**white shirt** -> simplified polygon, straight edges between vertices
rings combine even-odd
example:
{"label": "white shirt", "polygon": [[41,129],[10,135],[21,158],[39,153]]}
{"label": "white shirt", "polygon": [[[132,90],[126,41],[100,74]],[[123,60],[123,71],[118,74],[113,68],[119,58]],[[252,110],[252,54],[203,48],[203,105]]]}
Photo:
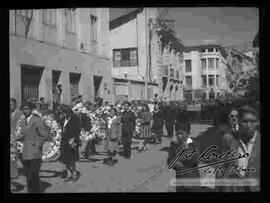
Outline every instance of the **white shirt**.
{"label": "white shirt", "polygon": [[[239,146],[238,151],[238,152],[242,154],[247,153],[249,154],[249,156],[245,158],[238,159],[238,166],[243,168],[243,169],[247,168],[248,162],[253,149],[255,140],[257,135],[257,133],[256,131],[252,139],[245,145],[242,140],[239,140],[241,146]],[[243,176],[245,176],[245,172],[247,171],[244,170],[239,173]]]}
{"label": "white shirt", "polygon": [[67,119],[65,119],[63,128],[65,128],[65,127],[68,122],[70,118],[70,117]]}
{"label": "white shirt", "polygon": [[112,128],[111,127],[113,120],[117,117],[115,116],[113,117],[108,119],[108,128]]}
{"label": "white shirt", "polygon": [[27,125],[28,125],[32,116],[32,113],[27,119]]}

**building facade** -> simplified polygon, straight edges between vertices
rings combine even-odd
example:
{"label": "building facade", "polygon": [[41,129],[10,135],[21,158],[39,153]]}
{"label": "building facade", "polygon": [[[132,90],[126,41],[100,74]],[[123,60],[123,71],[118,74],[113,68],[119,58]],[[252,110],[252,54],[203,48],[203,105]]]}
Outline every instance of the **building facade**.
{"label": "building facade", "polygon": [[10,24],[9,34],[10,56],[10,97],[16,98],[20,104],[30,98],[38,99],[43,96],[50,105],[54,102],[57,92],[56,88],[59,84],[63,87],[60,96],[61,103],[69,104],[73,98],[79,95],[83,95],[83,101],[94,101],[94,97],[101,97],[106,101],[113,102],[113,92],[110,68],[109,27],[109,9],[103,8],[85,8],[81,9],[55,9],[33,10],[10,10]]}
{"label": "building facade", "polygon": [[[169,100],[175,100],[180,99],[182,94],[180,92],[181,68],[180,59],[182,55],[177,48],[179,46],[175,45],[176,38],[166,25],[162,25],[158,20],[159,12],[158,8],[140,8],[116,19],[110,22],[110,35],[112,62],[112,76],[114,79],[115,97],[117,101],[121,101],[125,99],[132,100],[151,100],[155,98],[165,98]],[[171,41],[167,39],[171,37]]]}
{"label": "building facade", "polygon": [[184,60],[185,64],[184,73],[184,96],[186,100],[206,99],[215,98],[226,94],[228,86],[226,75],[227,62],[226,59],[227,56],[226,53],[222,47],[217,45],[202,45],[198,46],[194,46],[186,47],[184,54]]}

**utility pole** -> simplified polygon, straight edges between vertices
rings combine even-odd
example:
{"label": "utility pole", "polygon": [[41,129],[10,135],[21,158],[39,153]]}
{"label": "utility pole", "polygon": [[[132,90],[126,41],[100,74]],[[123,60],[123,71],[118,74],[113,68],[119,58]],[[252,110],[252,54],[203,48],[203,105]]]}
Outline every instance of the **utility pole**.
{"label": "utility pole", "polygon": [[148,96],[148,91],[147,93],[148,85],[148,72],[149,58],[148,43],[149,43],[148,40],[148,27],[147,12],[147,8],[145,8],[145,27],[146,31],[145,29],[146,33],[146,67],[145,82],[145,100],[147,100]]}

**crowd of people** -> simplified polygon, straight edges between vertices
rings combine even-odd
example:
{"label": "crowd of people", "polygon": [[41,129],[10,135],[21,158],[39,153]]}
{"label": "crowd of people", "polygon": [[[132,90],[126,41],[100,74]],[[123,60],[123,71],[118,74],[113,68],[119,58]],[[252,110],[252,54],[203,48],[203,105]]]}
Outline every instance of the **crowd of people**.
{"label": "crowd of people", "polygon": [[[250,127],[249,121],[244,121],[250,117],[258,123],[259,117],[258,111],[249,107],[240,112],[238,108],[249,104],[248,103],[231,100],[223,101],[219,100],[203,101],[194,102],[192,105],[200,105],[200,111],[189,111],[188,106],[186,102],[171,102],[157,101],[153,103],[141,102],[131,102],[125,101],[121,103],[109,105],[108,102],[103,102],[102,98],[97,98],[94,103],[88,101],[83,103],[82,97],[80,94],[77,98],[73,99],[71,105],[59,104],[54,104],[53,108],[49,110],[49,105],[44,102],[44,98],[40,98],[38,102],[29,101],[18,108],[16,99],[10,98],[11,132],[11,178],[15,180],[18,176],[18,172],[16,162],[18,158],[21,161],[26,173],[27,187],[29,193],[34,193],[39,192],[39,172],[42,162],[42,147],[44,143],[52,139],[49,131],[39,115],[49,115],[56,120],[61,130],[61,137],[58,160],[63,164],[63,170],[62,177],[66,182],[79,180],[80,174],[76,168],[76,163],[81,158],[87,158],[96,153],[96,146],[102,140],[104,140],[104,148],[108,156],[104,159],[104,163],[112,166],[117,164],[117,154],[123,146],[122,155],[127,159],[131,159],[131,149],[132,139],[137,139],[141,140],[140,145],[136,151],[140,152],[148,149],[148,144],[161,144],[165,129],[167,135],[172,141],[170,148],[168,162],[169,163],[178,147],[184,144],[190,146],[198,142],[202,150],[204,143],[209,144],[203,136],[199,136],[197,140],[189,138],[191,123],[195,121],[205,122],[213,122],[215,130],[214,134],[221,135],[222,139],[226,140],[237,139],[244,139],[242,134],[258,131],[258,127]],[[93,139],[82,140],[80,136],[83,132],[90,132],[96,121],[90,116],[91,112],[96,114],[98,112],[100,133],[104,131],[104,137],[95,136]],[[177,163],[173,168],[177,171],[179,168],[187,168],[197,166],[201,163],[192,160]],[[19,136],[16,133],[16,128],[22,114],[26,118],[21,126],[22,130]],[[19,140],[23,143],[23,148],[20,152],[16,148],[16,144]],[[241,136],[235,137],[240,131],[241,128]],[[229,148],[230,144],[226,145],[221,145]],[[250,142],[247,138],[244,142]],[[177,175],[178,178],[184,175]],[[80,110],[84,107],[85,111]]]}

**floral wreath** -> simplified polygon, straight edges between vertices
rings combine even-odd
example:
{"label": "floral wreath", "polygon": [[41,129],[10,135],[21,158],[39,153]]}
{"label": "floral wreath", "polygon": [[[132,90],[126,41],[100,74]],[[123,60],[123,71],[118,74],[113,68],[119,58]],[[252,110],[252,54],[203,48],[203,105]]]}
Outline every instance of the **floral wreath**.
{"label": "floral wreath", "polygon": [[[49,136],[51,137],[49,138],[51,141],[46,143],[48,143],[48,146],[46,150],[45,151],[43,146],[42,156],[42,160],[44,161],[48,161],[52,159],[54,157],[59,155],[60,142],[61,138],[61,129],[55,119],[53,119],[50,115],[46,115],[42,116],[42,114],[36,111],[35,111],[32,113],[40,117],[43,121],[45,125],[50,131]],[[21,126],[22,120],[23,122],[26,118],[23,114],[17,122],[15,133],[15,136],[17,136],[21,134],[22,127]],[[22,153],[23,145],[23,143],[19,141],[17,141],[16,144],[17,150]]]}
{"label": "floral wreath", "polygon": [[104,139],[106,135],[105,126],[106,125],[105,118],[106,117],[108,113],[108,109],[107,108],[101,107],[94,112],[92,112],[88,111],[85,107],[81,107],[77,109],[78,114],[82,113],[86,114],[91,120],[91,123],[92,127],[90,131],[81,130],[80,134],[80,138],[82,142],[85,142],[89,140],[100,139]]}

